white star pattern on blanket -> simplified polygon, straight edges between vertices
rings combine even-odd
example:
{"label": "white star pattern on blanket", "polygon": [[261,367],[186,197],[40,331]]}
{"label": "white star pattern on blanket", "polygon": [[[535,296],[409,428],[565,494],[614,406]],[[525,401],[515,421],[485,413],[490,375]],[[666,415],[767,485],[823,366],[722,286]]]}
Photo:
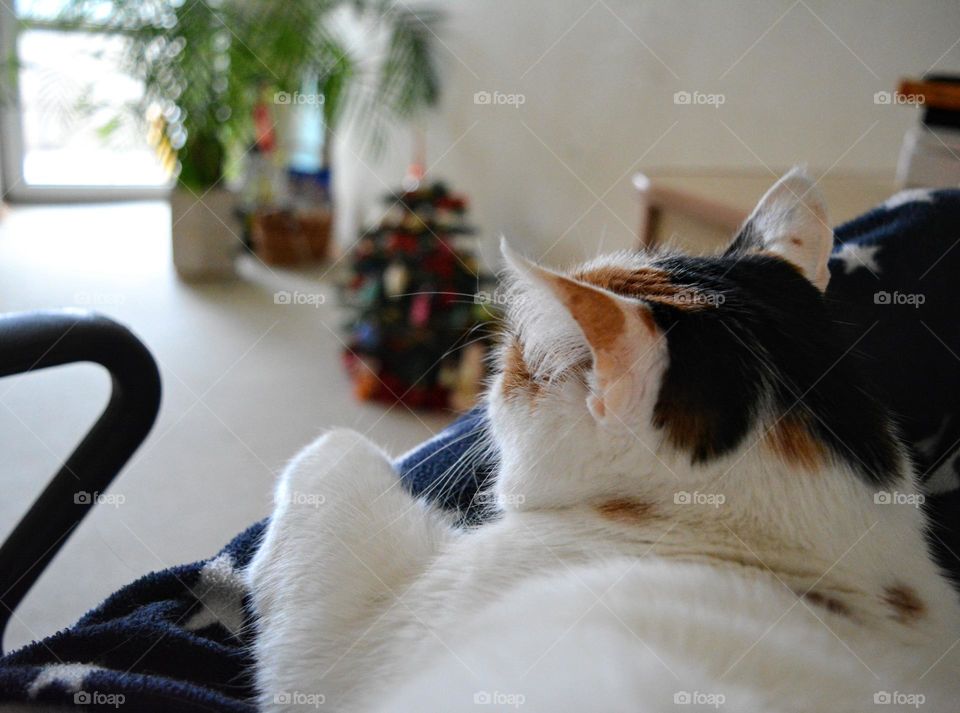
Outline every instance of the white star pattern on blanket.
{"label": "white star pattern on blanket", "polygon": [[916,202],[933,203],[932,189],[922,188],[914,188],[901,191],[887,199],[881,206],[888,210],[892,210],[906,204]]}
{"label": "white star pattern on blanket", "polygon": [[35,678],[28,689],[29,698],[35,698],[40,691],[53,684],[57,684],[65,688],[68,692],[75,693],[82,690],[84,679],[89,673],[106,670],[101,667],[92,664],[78,663],[58,663],[45,666]]}
{"label": "white star pattern on blanket", "polygon": [[842,263],[844,268],[844,274],[851,274],[858,269],[862,268],[867,270],[876,277],[881,271],[875,257],[881,248],[877,245],[869,245],[850,243],[844,245],[835,253],[831,257],[831,261],[835,260]]}
{"label": "white star pattern on blanket", "polygon": [[238,636],[244,624],[243,601],[245,591],[242,578],[230,554],[224,553],[204,565],[200,573],[199,580],[193,591],[200,605],[199,610],[194,613],[184,626],[187,630],[196,631],[216,623],[222,624],[233,636]]}

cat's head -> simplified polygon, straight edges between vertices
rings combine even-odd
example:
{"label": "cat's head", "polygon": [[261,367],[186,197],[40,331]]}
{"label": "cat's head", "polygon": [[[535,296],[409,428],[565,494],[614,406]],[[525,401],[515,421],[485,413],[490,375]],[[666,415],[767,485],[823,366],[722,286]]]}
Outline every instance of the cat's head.
{"label": "cat's head", "polygon": [[507,326],[497,374],[488,395],[493,434],[502,457],[500,493],[512,498],[561,503],[573,498],[628,494],[648,483],[673,479],[672,488],[681,489],[691,480],[716,478],[741,462],[768,466],[769,472],[810,472],[841,468],[868,485],[881,486],[900,476],[904,463],[885,410],[860,384],[859,375],[837,335],[824,298],[833,237],[825,205],[807,176],[795,169],[768,191],[727,249],[716,256],[689,256],[673,253],[625,252],[604,256],[563,273],[543,267],[502,246],[507,267]]}

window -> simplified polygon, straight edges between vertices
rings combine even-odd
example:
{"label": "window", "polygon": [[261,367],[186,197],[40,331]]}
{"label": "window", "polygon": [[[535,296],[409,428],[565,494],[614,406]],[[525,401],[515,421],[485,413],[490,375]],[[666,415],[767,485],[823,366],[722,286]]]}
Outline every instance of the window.
{"label": "window", "polygon": [[94,31],[64,31],[43,26],[57,17],[64,3],[56,0],[22,0],[15,5],[16,16],[4,10],[2,28],[7,57],[16,52],[17,99],[6,104],[3,126],[4,190],[14,198],[47,200],[158,196],[170,183],[147,140],[144,122],[138,121],[135,110],[143,95],[142,83],[122,71],[123,37]]}

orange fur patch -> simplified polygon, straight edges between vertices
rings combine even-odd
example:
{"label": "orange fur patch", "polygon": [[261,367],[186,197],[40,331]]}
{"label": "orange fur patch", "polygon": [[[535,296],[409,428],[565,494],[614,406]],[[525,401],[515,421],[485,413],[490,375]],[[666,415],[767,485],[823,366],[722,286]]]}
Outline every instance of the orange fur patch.
{"label": "orange fur patch", "polygon": [[605,502],[595,507],[602,517],[619,522],[634,525],[641,524],[650,520],[653,515],[653,506],[641,501],[623,498]]}
{"label": "orange fur patch", "polygon": [[584,287],[570,280],[553,278],[562,295],[564,303],[585,334],[592,347],[599,351],[611,351],[626,328],[626,320],[619,306],[611,297],[595,290]]}
{"label": "orange fur patch", "polygon": [[[576,272],[572,277],[621,295],[667,304],[679,309],[694,311],[711,306],[711,300],[702,299],[695,289],[676,285],[671,282],[667,272],[653,268],[641,268],[633,270],[611,266],[605,266]],[[650,326],[653,321],[648,312],[644,310]]]}
{"label": "orange fur patch", "polygon": [[522,347],[518,339],[514,337],[506,346],[503,353],[503,370],[502,390],[505,396],[513,396],[520,392],[525,392],[535,395],[539,390],[539,385],[532,375],[524,358]]}
{"label": "orange fur patch", "polygon": [[631,297],[645,297],[651,299],[662,298],[667,299],[674,296],[680,289],[671,283],[666,272],[652,268],[642,268],[634,270],[615,266],[605,266],[575,272],[572,277],[612,292]]}
{"label": "orange fur patch", "polygon": [[848,617],[851,617],[851,612],[848,606],[838,599],[814,591],[801,595],[806,599],[813,604],[824,608],[833,613]]}
{"label": "orange fur patch", "polygon": [[920,619],[926,613],[926,606],[917,593],[911,586],[900,583],[884,588],[883,600],[894,610],[894,618],[901,623],[908,624]]}
{"label": "orange fur patch", "polygon": [[800,418],[790,415],[783,417],[765,436],[764,440],[768,447],[787,464],[797,468],[813,471],[822,467],[825,461],[826,456],[824,447],[814,436]]}

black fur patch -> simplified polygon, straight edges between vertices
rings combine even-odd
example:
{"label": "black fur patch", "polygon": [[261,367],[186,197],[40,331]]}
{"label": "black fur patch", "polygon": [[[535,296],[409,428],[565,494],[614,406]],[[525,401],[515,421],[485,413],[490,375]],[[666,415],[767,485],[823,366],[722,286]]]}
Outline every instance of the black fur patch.
{"label": "black fur patch", "polygon": [[651,265],[667,272],[673,284],[724,296],[717,308],[686,310],[665,303],[649,302],[658,326],[667,334],[670,361],[655,410],[656,423],[674,433],[691,452],[692,462],[702,463],[736,450],[756,425],[761,408],[772,406],[775,419],[787,414],[804,424],[832,457],[848,464],[872,484],[888,484],[898,474],[898,448],[887,411],[865,388],[855,352],[845,353],[821,293],[789,263],[769,254],[739,254],[735,257],[661,257]]}

